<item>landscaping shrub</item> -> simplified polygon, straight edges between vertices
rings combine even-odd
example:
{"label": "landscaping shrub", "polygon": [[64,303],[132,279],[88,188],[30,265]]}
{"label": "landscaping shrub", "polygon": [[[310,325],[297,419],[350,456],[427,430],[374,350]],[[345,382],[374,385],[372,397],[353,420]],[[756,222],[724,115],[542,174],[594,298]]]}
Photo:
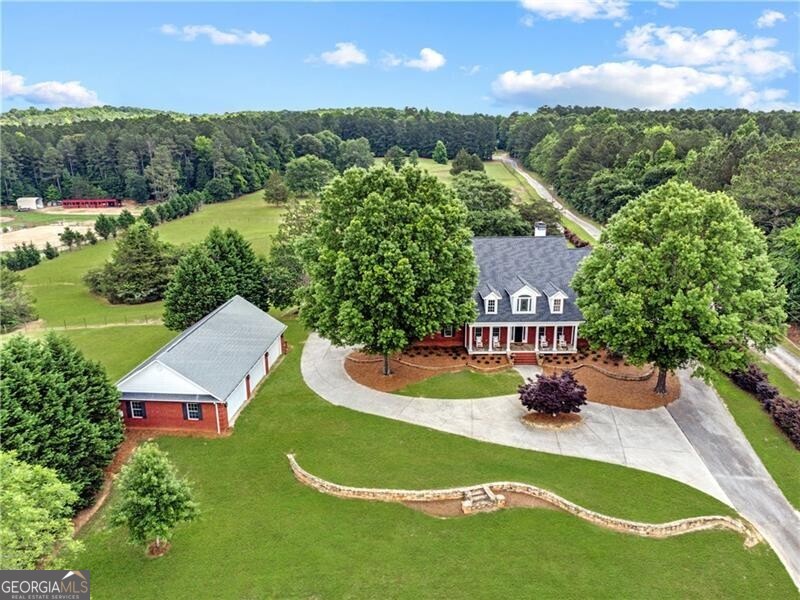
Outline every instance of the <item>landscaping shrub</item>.
{"label": "landscaping shrub", "polygon": [[746,370],[736,370],[729,374],[730,379],[740,388],[752,394],[758,399],[762,406],[772,417],[774,422],[787,436],[796,447],[800,450],[800,404],[779,395],[779,390],[769,383],[767,374],[755,364],[751,363]]}
{"label": "landscaping shrub", "polygon": [[576,380],[571,370],[566,370],[559,375],[537,375],[536,381],[528,378],[528,383],[522,385],[518,388],[521,403],[527,410],[554,415],[580,412],[580,406],[586,405],[586,388]]}
{"label": "landscaping shrub", "polygon": [[577,248],[581,248],[583,247],[590,246],[590,244],[579,237],[572,231],[565,227],[564,230],[564,236],[571,244]]}

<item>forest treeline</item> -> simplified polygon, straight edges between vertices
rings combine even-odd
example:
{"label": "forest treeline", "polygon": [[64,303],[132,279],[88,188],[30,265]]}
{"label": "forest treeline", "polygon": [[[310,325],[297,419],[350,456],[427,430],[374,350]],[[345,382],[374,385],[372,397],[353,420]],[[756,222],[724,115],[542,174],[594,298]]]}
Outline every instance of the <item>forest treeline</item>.
{"label": "forest treeline", "polygon": [[685,110],[651,111],[559,107],[542,109],[533,114],[513,114],[499,124],[499,144],[552,184],[558,193],[582,212],[604,223],[624,205],[641,194],[673,178],[693,183],[696,187],[710,191],[724,191],[733,196],[759,227],[768,232],[791,225],[800,215],[800,112],[781,111],[754,113],[743,110]]}
{"label": "forest treeline", "polygon": [[[430,158],[438,140],[443,141],[451,158],[462,148],[487,160],[496,148],[498,117],[483,115],[463,115],[412,109],[351,109],[239,113],[216,116],[184,116],[177,118],[174,114],[121,111],[125,118],[114,118],[119,109],[103,107],[90,109],[63,109],[59,111],[41,111],[41,121],[30,110],[4,114],[0,145],[2,165],[2,201],[8,203],[20,196],[35,195],[50,199],[107,195],[144,201],[153,198],[159,200],[177,192],[207,191],[211,201],[263,188],[271,171],[282,171],[293,158],[312,152],[340,167],[360,163],[364,149],[382,156],[394,145]],[[83,110],[94,111],[95,119],[83,119]]]}

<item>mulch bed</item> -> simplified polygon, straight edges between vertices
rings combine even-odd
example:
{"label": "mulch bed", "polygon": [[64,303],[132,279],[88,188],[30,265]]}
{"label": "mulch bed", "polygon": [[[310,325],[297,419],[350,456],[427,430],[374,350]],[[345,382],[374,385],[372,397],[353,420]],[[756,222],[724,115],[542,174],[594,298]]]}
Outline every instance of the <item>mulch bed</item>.
{"label": "mulch bed", "polygon": [[625,359],[611,354],[605,350],[597,350],[584,353],[578,353],[562,355],[543,355],[540,364],[544,367],[549,366],[564,369],[568,369],[584,363],[619,375],[636,376],[645,374],[650,369],[630,365]]}
{"label": "mulch bed", "polygon": [[[345,370],[354,381],[379,391],[392,392],[399,390],[409,385],[443,373],[460,371],[471,366],[481,369],[502,369],[511,365],[504,355],[472,357],[462,348],[443,348],[413,347],[390,359],[391,375],[383,376],[383,358],[358,351],[352,352],[345,361]],[[404,363],[417,364],[418,368]]]}
{"label": "mulch bed", "polygon": [[564,430],[579,425],[582,420],[580,415],[575,413],[552,415],[532,412],[524,415],[522,418],[523,423],[530,426],[538,428],[554,430]]}
{"label": "mulch bed", "polygon": [[147,555],[152,558],[156,558],[165,555],[169,550],[171,546],[170,542],[164,542],[159,546],[157,546],[155,541],[148,545]]}

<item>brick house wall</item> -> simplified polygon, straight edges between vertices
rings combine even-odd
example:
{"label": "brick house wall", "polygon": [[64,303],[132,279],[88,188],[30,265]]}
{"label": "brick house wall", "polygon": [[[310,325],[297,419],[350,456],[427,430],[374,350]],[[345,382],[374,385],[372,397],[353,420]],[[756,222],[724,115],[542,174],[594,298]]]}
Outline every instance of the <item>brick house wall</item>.
{"label": "brick house wall", "polygon": [[141,429],[178,430],[212,432],[217,433],[217,422],[214,411],[218,411],[220,432],[225,432],[229,428],[226,406],[218,403],[200,403],[202,419],[198,420],[189,420],[184,417],[184,407],[182,402],[160,401],[144,401],[146,418],[131,418],[127,401],[122,401],[120,407],[126,428]]}

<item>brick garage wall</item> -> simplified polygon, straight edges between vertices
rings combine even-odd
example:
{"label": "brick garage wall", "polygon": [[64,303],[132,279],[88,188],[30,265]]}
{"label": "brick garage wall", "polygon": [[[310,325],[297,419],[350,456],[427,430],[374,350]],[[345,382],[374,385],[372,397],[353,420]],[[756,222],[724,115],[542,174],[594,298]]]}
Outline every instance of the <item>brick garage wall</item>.
{"label": "brick garage wall", "polygon": [[200,403],[202,415],[202,420],[192,420],[184,419],[183,412],[183,403],[177,402],[153,401],[145,401],[146,418],[134,418],[128,417],[126,402],[123,400],[120,407],[124,416],[124,421],[126,428],[137,429],[150,429],[217,432],[217,422],[214,412],[216,408],[219,415],[220,432],[225,432],[228,427],[227,417],[225,407],[214,403]]}

